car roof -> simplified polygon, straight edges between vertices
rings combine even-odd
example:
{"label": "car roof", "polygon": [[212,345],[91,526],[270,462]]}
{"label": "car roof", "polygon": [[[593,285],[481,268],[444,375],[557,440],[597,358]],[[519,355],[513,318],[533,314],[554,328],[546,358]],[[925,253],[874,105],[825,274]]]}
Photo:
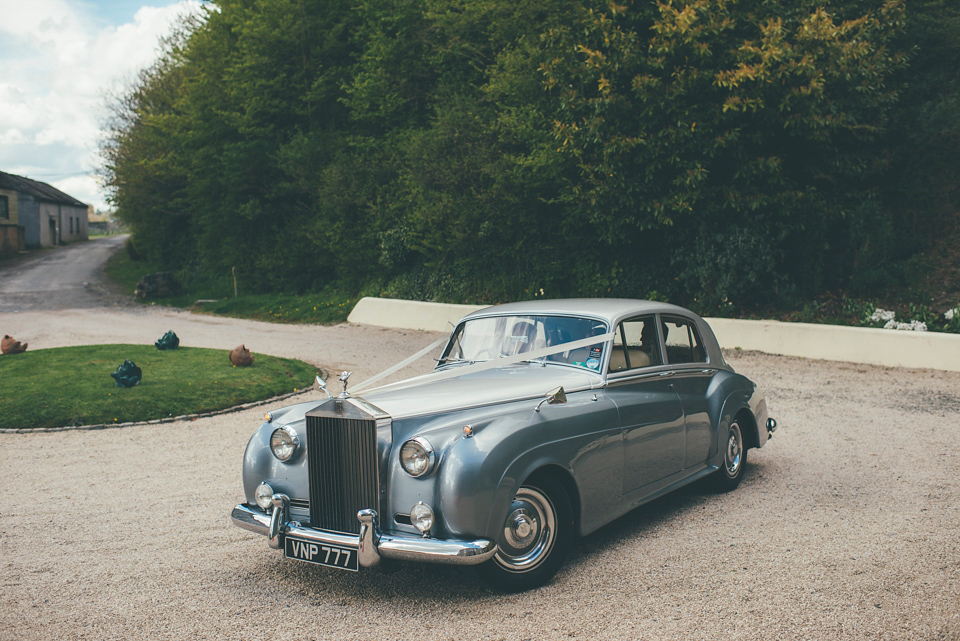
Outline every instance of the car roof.
{"label": "car roof", "polygon": [[524,301],[488,307],[474,312],[463,318],[467,319],[495,315],[519,315],[523,314],[538,315],[563,315],[586,316],[604,319],[611,323],[631,315],[650,313],[681,313],[688,316],[697,316],[685,308],[657,301],[609,298],[581,298],[579,299],[553,299]]}

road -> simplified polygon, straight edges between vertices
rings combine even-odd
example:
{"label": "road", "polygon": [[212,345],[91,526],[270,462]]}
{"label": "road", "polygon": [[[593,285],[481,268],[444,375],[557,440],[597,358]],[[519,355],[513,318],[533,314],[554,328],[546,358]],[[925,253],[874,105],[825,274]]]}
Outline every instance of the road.
{"label": "road", "polygon": [[[738,490],[721,496],[693,486],[636,510],[576,543],[568,563],[547,587],[517,595],[491,594],[466,569],[406,563],[393,571],[346,573],[286,561],[260,537],[230,525],[228,513],[241,498],[240,464],[247,439],[260,422],[263,409],[169,424],[55,433],[0,434],[0,483],[7,499],[0,504],[0,640],[137,639],[283,639],[592,640],[677,639],[960,640],[960,373],[896,369],[731,351],[730,364],[762,386],[781,429],[762,450],[751,450],[744,481]],[[11,333],[39,348],[105,342],[151,342],[173,328],[186,344],[227,349],[243,341],[255,351],[302,358],[330,369],[352,369],[360,381],[436,339],[436,334],[344,325],[330,327],[277,325],[133,305],[120,307],[0,312],[0,333]],[[37,402],[56,402],[56,389],[37,397]]]}
{"label": "road", "polygon": [[98,308],[119,304],[121,300],[113,289],[104,283],[102,268],[105,261],[124,244],[126,234],[96,239],[86,242],[35,251],[24,257],[0,261],[0,313],[9,312]]}

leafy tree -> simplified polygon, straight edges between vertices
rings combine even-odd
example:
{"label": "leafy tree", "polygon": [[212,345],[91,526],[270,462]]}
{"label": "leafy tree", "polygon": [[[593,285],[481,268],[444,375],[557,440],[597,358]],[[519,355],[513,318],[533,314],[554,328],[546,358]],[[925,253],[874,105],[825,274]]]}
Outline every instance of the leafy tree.
{"label": "leafy tree", "polygon": [[306,290],[333,282],[354,289],[374,287],[390,295],[490,302],[543,295],[658,296],[716,313],[849,285],[867,291],[895,281],[931,235],[926,231],[955,212],[960,112],[960,11],[948,0],[625,0],[472,0],[222,0],[203,17],[185,23],[164,57],[119,101],[102,150],[115,205],[133,230],[138,248],[189,280],[225,282],[234,266],[245,290]]}

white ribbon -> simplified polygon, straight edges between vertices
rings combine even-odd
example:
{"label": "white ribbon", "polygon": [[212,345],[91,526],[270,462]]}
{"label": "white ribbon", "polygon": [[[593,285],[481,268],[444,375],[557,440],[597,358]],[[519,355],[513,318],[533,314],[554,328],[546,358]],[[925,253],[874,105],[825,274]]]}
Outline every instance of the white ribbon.
{"label": "white ribbon", "polygon": [[[615,332],[609,333],[547,347],[516,355],[511,357],[499,358],[462,367],[456,367],[440,372],[434,372],[410,379],[378,387],[369,391],[378,391],[387,389],[396,390],[419,384],[439,381],[506,366],[520,362],[534,360],[567,351],[605,342],[614,338]],[[370,383],[375,382],[411,363],[435,348],[438,344],[448,339],[443,339],[426,348],[420,352],[370,379],[364,381],[355,387],[353,391],[358,391]]]}
{"label": "white ribbon", "polygon": [[413,355],[378,374],[365,380],[354,387],[351,391],[357,392],[371,384],[376,382],[390,375],[403,368],[424,356],[449,339],[443,338],[431,344],[427,347]]}

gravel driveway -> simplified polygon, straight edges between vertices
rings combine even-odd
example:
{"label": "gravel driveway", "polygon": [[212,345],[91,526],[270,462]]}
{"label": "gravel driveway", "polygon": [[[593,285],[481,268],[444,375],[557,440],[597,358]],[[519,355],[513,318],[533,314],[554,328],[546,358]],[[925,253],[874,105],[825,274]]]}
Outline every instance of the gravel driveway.
{"label": "gravel driveway", "polygon": [[[902,370],[735,352],[727,355],[735,368],[761,384],[781,428],[763,450],[752,450],[745,480],[736,492],[716,496],[696,486],[638,509],[577,543],[568,564],[546,588],[508,597],[487,592],[466,569],[420,565],[351,574],[284,561],[262,538],[231,526],[227,514],[241,498],[240,460],[247,439],[259,423],[263,409],[165,425],[41,434],[0,434],[0,489],[0,639],[456,639],[960,639],[960,373]],[[254,351],[301,358],[332,370],[351,369],[357,382],[435,340],[435,334],[354,326],[317,327],[272,325],[147,307],[0,313],[0,329],[39,348],[98,342],[151,342],[172,328],[186,345],[230,348],[243,341]],[[36,402],[56,402],[56,389]]]}

